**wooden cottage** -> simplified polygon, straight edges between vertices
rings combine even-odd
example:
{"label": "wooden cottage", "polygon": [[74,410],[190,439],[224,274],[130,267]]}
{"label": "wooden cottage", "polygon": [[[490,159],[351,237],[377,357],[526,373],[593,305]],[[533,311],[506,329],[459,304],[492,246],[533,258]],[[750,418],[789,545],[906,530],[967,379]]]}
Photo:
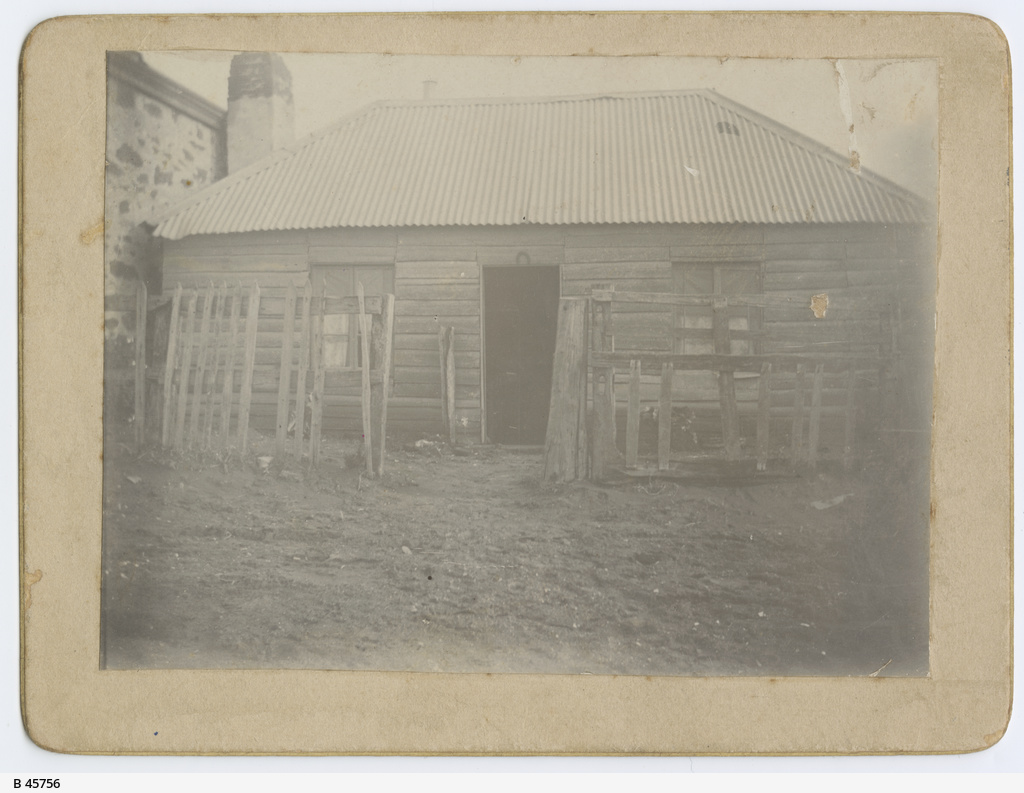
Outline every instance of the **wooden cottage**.
{"label": "wooden cottage", "polygon": [[[600,289],[679,294],[763,294],[774,299],[718,314],[705,307],[615,303],[612,317],[615,351],[713,352],[716,323],[728,322],[729,354],[805,353],[883,357],[912,349],[927,364],[932,214],[927,202],[797,132],[709,90],[547,98],[405,101],[376,103],[318,133],[265,155],[156,218],[153,235],[162,240],[163,286],[258,282],[265,296],[311,281],[314,295],[351,296],[360,282],[368,294],[394,293],[395,312],[388,431],[424,434],[439,432],[442,422],[438,329],[455,327],[455,427],[463,439],[513,444],[543,443],[548,414],[559,299]],[[718,396],[712,373],[677,372],[676,404],[698,417],[686,427],[697,443],[716,443]],[[325,396],[324,432],[359,431],[359,396],[338,388]],[[324,355],[330,367],[351,367],[358,360],[357,330],[340,321],[324,330]],[[252,425],[273,427],[276,389],[270,358],[265,393],[253,393]],[[874,417],[879,381],[869,367],[862,374],[861,418]],[[757,373],[735,376],[741,418],[756,399]],[[846,402],[846,380],[825,384],[824,409]],[[658,404],[658,379],[644,371],[641,403]],[[927,387],[928,377],[902,379],[903,388]],[[619,404],[627,403],[624,371],[617,382]],[[269,350],[279,343],[269,332],[258,342]]]}

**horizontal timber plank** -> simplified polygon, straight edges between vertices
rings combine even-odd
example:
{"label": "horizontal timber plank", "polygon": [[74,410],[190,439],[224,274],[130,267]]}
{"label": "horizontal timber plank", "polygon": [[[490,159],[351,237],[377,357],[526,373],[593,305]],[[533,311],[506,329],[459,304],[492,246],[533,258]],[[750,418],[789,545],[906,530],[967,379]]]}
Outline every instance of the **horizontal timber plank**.
{"label": "horizontal timber plank", "polygon": [[394,333],[396,338],[405,334],[429,334],[433,332],[436,344],[438,330],[443,326],[451,326],[455,328],[457,334],[480,334],[480,316],[471,316],[449,317],[441,321],[436,320],[431,316],[405,316],[397,315],[395,319]]}
{"label": "horizontal timber plank", "polygon": [[467,226],[431,227],[410,227],[399,229],[397,237],[398,243],[404,247],[427,246],[528,246],[562,245],[565,235],[565,227],[533,225],[527,226],[487,226],[471,227]]}
{"label": "horizontal timber plank", "polygon": [[399,244],[396,251],[395,263],[416,263],[443,262],[476,261],[476,250],[474,246],[447,245],[430,246],[426,245],[409,245]]}
{"label": "horizontal timber plank", "polygon": [[462,300],[413,300],[396,297],[395,306],[395,314],[396,318],[404,316],[437,316],[443,322],[445,318],[457,316],[474,316],[480,313],[480,299]]}
{"label": "horizontal timber plank", "polygon": [[[396,369],[400,367],[434,367],[439,369],[438,350],[420,349],[394,349],[392,357],[393,364]],[[481,354],[479,350],[460,350],[456,345],[455,354],[455,368],[468,368],[479,369],[481,360]],[[435,338],[435,347],[438,345]]]}
{"label": "horizontal timber plank", "polygon": [[[424,333],[420,334],[406,333],[395,335],[393,349],[397,351],[402,350],[424,350],[433,352],[436,359],[438,352],[438,341],[437,330],[432,333]],[[480,352],[480,333],[475,333],[456,333],[456,357],[463,351]]]}
{"label": "horizontal timber plank", "polygon": [[308,256],[310,264],[335,265],[386,265],[395,263],[396,249],[392,246],[369,247],[334,245],[332,246],[310,246]]}
{"label": "horizontal timber plank", "polygon": [[669,249],[672,261],[689,262],[719,262],[723,261],[740,262],[760,262],[763,258],[764,246],[759,243],[745,244],[692,244],[674,245]]}
{"label": "horizontal timber plank", "polygon": [[236,272],[253,273],[293,273],[299,271],[306,271],[308,267],[306,252],[302,250],[298,252],[284,253],[275,253],[264,251],[211,255],[202,255],[194,253],[164,254],[163,265],[165,272],[196,273],[216,273],[223,277],[233,276]]}
{"label": "horizontal timber plank", "polygon": [[663,293],[632,292],[603,290],[594,290],[592,295],[594,300],[599,301],[653,303],[670,306],[710,306],[714,297],[724,298],[729,305],[758,307],[772,305],[794,305],[799,299],[809,304],[811,295],[809,291],[797,297],[793,297],[767,294],[729,295],[712,296],[708,295],[686,295]]}
{"label": "horizontal timber plank", "polygon": [[625,247],[615,247],[602,246],[598,247],[579,247],[565,248],[565,263],[645,263],[668,262],[670,258],[670,248],[661,246]]}
{"label": "horizontal timber plank", "polygon": [[468,281],[475,281],[479,279],[479,267],[475,260],[467,261],[457,259],[441,261],[404,261],[397,263],[395,268],[396,292],[398,291],[398,284],[404,279],[408,278],[423,281],[434,279],[460,279]]}
{"label": "horizontal timber plank", "polygon": [[473,300],[479,304],[480,291],[478,282],[468,282],[461,280],[442,282],[412,283],[408,280],[403,280],[398,289],[396,286],[396,300],[422,300],[426,301],[441,300]]}
{"label": "horizontal timber plank", "polygon": [[[400,366],[396,363],[393,375],[395,383],[404,385],[410,383],[440,383],[440,365],[434,366]],[[478,367],[460,367],[456,364],[455,377],[456,385],[462,385],[479,387],[480,379],[480,371]]]}
{"label": "horizontal timber plank", "polygon": [[767,269],[764,280],[766,290],[775,289],[797,289],[804,288],[820,292],[832,288],[843,288],[848,286],[847,273],[841,270],[829,271],[777,272]]}
{"label": "horizontal timber plank", "polygon": [[549,265],[561,264],[564,260],[564,247],[560,245],[548,245],[542,246],[532,245],[492,246],[478,245],[477,250],[477,261],[483,266]]}
{"label": "horizontal timber plank", "polygon": [[611,279],[622,279],[671,278],[671,263],[667,261],[615,263],[615,262],[563,264],[562,275],[564,280],[589,280],[599,282]]}
{"label": "horizontal timber plank", "polygon": [[[676,371],[738,371],[759,372],[764,361],[771,363],[774,372],[795,367],[800,364],[811,365],[822,363],[834,370],[845,369],[852,365],[863,366],[878,365],[880,359],[864,357],[835,359],[794,355],[762,355],[758,356],[713,354],[684,354],[655,353],[642,356],[643,364],[653,367],[650,374],[659,374],[662,363],[672,363]],[[594,367],[628,365],[634,356],[623,352],[591,352],[589,366]]]}
{"label": "horizontal timber plank", "polygon": [[845,243],[840,238],[834,241],[806,242],[780,241],[765,244],[764,257],[770,268],[770,262],[776,259],[791,260],[799,259],[816,260],[844,259],[846,255]]}

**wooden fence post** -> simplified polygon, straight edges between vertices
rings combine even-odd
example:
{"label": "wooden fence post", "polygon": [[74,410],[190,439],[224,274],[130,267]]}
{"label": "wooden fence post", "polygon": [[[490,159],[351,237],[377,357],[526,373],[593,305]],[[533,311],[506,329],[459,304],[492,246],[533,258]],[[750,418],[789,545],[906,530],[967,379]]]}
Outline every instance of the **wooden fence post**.
{"label": "wooden fence post", "polygon": [[230,419],[233,399],[234,379],[234,371],[242,290],[239,281],[232,296],[232,302],[226,354],[224,381],[222,394],[221,421],[222,448],[226,451],[229,447],[230,429]]}
{"label": "wooden fence post", "polygon": [[812,388],[811,408],[809,421],[807,457],[809,465],[813,468],[817,466],[820,425],[824,370],[824,363],[817,363],[815,369]]}
{"label": "wooden fence post", "polygon": [[204,419],[203,442],[203,448],[210,448],[212,439],[213,418],[216,402],[217,376],[219,371],[221,352],[224,345],[224,322],[227,293],[227,285],[223,281],[217,292],[215,302],[215,315],[214,320],[216,328],[213,333],[212,354],[213,358],[212,367],[208,375],[209,383],[206,415]]}
{"label": "wooden fence post", "polygon": [[171,425],[173,398],[173,379],[178,359],[179,317],[182,288],[180,282],[176,287],[173,295],[168,337],[168,346],[165,364],[163,406],[161,428],[161,444],[165,449],[171,442]]}
{"label": "wooden fence post", "polygon": [[375,379],[371,386],[371,413],[374,432],[374,472],[378,477],[383,473],[386,442],[387,407],[393,340],[394,304],[394,294],[384,294],[382,298],[381,313],[373,318],[371,346],[372,369],[380,374],[379,382]]}
{"label": "wooden fence post", "polygon": [[279,370],[279,385],[277,401],[277,412],[275,450],[276,455],[282,455],[285,450],[289,413],[290,377],[292,369],[292,362],[295,306],[296,294],[294,283],[289,283],[286,296],[284,314],[284,322],[281,347],[281,358]]}
{"label": "wooden fence post", "polygon": [[357,294],[359,310],[359,324],[362,362],[361,371],[361,385],[362,427],[366,470],[369,475],[373,477],[373,458],[371,406],[369,338],[370,330],[365,311],[365,302],[364,289],[361,282],[357,282]]}
{"label": "wooden fence post", "polygon": [[[723,438],[726,454],[731,459],[736,459],[740,453],[740,439],[734,377],[733,372],[719,370],[718,375],[719,392],[722,415]],[[712,300],[714,349],[715,353],[721,355],[731,355],[731,344],[729,334],[728,304],[726,298],[717,297]]]}
{"label": "wooden fence post", "polygon": [[293,453],[297,461],[302,461],[304,444],[306,405],[306,383],[308,372],[309,362],[310,322],[310,305],[312,290],[311,284],[308,279],[305,284],[301,301],[300,344],[297,380],[295,395],[295,410],[293,448]]}
{"label": "wooden fence post", "polygon": [[626,467],[632,469],[638,468],[639,415],[640,411],[640,397],[641,363],[640,359],[631,359],[630,364],[630,371],[628,393],[626,433]]}
{"label": "wooden fence post", "polygon": [[802,458],[804,395],[804,364],[797,364],[794,385],[794,395],[793,418],[791,437],[791,456],[794,464]]}
{"label": "wooden fence post", "polygon": [[196,441],[199,427],[199,416],[205,385],[205,377],[208,352],[210,319],[214,297],[214,285],[211,280],[205,293],[199,343],[199,349],[197,355],[195,380],[193,386],[193,395],[189,426],[188,445],[190,446]]}
{"label": "wooden fence post", "polygon": [[[597,480],[605,478],[608,466],[614,458],[616,446],[615,397],[614,381],[615,377],[615,366],[602,366],[593,368],[592,378],[593,384],[593,433],[591,457],[591,477]],[[612,330],[612,302],[593,300],[593,344],[596,351],[607,352],[614,352],[614,338]]]}
{"label": "wooden fence post", "polygon": [[135,360],[134,378],[135,382],[134,407],[134,432],[136,451],[140,451],[145,440],[146,386],[146,333],[148,293],[145,283],[141,282],[137,285],[136,296]]}
{"label": "wooden fence post", "polygon": [[771,374],[772,368],[771,363],[766,362],[762,364],[758,388],[757,441],[757,471],[761,472],[766,471],[769,452],[770,434]]}
{"label": "wooden fence post", "polygon": [[658,470],[666,470],[670,469],[671,451],[672,409],[672,390],[674,375],[674,368],[672,363],[664,363],[662,367],[659,400],[658,443]]}
{"label": "wooden fence post", "polygon": [[323,336],[325,299],[322,295],[312,298],[312,327],[311,360],[314,373],[314,381],[311,401],[310,461],[314,464],[319,464],[325,378],[325,364],[323,354]]}
{"label": "wooden fence post", "polygon": [[579,436],[581,431],[585,432],[586,394],[586,320],[588,301],[584,298],[562,298],[559,305],[556,341],[553,365],[552,387],[545,443],[544,478],[561,482],[572,481],[585,474],[585,445],[582,456]]}
{"label": "wooden fence post", "polygon": [[184,438],[184,428],[187,410],[188,394],[188,388],[193,351],[194,333],[194,319],[198,293],[198,289],[193,289],[190,294],[185,323],[185,334],[183,340],[182,362],[179,383],[178,399],[174,440],[174,448],[178,450],[182,449]]}
{"label": "wooden fence post", "polygon": [[843,465],[846,470],[851,470],[853,462],[853,448],[855,441],[855,428],[856,414],[855,387],[856,379],[855,366],[851,363],[847,369],[846,398],[846,409],[844,435]]}
{"label": "wooden fence post", "polygon": [[254,283],[250,289],[246,320],[246,332],[242,379],[239,398],[238,435],[240,453],[244,456],[247,450],[247,440],[257,337],[258,318],[260,307],[260,291],[258,283]]}
{"label": "wooden fence post", "polygon": [[455,372],[454,355],[455,333],[454,326],[442,326],[439,330],[439,342],[441,385],[442,431],[449,444],[454,444],[455,402]]}

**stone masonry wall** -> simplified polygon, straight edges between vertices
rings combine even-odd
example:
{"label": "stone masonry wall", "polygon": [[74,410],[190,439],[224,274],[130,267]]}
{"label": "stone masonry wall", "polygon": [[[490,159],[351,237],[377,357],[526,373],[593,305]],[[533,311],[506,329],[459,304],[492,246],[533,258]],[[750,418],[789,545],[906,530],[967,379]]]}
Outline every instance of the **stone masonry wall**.
{"label": "stone masonry wall", "polygon": [[223,176],[226,170],[223,112],[150,69],[138,53],[111,53],[108,59],[105,218],[105,377],[108,418],[130,417],[133,399],[132,375],[135,328],[135,296],[139,278],[145,281],[151,296],[161,294],[159,246],[144,224],[166,209]]}

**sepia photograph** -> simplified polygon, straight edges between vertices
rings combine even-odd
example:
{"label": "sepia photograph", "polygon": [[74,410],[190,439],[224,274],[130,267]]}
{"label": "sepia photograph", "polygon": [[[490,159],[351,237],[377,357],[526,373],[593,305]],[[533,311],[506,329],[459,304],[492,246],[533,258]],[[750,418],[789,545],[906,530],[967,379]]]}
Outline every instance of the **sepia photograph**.
{"label": "sepia photograph", "polygon": [[939,73],[936,60],[439,56],[193,51],[108,51],[105,146],[102,575],[99,666],[105,669],[299,669],[647,676],[926,676],[929,668],[929,512],[936,271]]}

